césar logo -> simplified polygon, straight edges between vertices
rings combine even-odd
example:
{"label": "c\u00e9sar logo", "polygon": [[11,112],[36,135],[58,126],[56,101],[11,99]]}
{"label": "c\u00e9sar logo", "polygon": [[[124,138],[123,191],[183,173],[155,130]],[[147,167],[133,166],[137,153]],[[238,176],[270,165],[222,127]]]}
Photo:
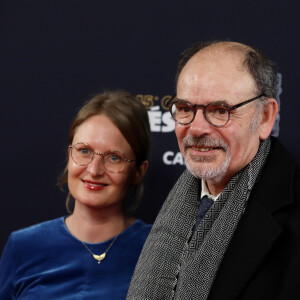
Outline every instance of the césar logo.
{"label": "c\u00e9sar logo", "polygon": [[160,97],[152,95],[146,95],[138,94],[137,97],[143,104],[148,110],[148,113],[151,130],[153,132],[165,132],[163,133],[171,132],[175,130],[175,123],[170,114],[167,105],[168,100],[172,97],[170,95],[166,95],[160,98]]}

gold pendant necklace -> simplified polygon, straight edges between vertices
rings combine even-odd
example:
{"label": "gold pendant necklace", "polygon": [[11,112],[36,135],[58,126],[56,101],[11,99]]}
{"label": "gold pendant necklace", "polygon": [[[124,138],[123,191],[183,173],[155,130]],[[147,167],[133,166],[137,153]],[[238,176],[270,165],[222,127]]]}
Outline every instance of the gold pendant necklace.
{"label": "gold pendant necklace", "polygon": [[105,258],[107,253],[114,243],[119,235],[117,235],[110,244],[108,248],[107,248],[105,252],[99,255],[94,254],[87,246],[84,242],[80,241],[91,254],[93,255],[94,259],[98,261],[98,263],[99,265],[101,261]]}

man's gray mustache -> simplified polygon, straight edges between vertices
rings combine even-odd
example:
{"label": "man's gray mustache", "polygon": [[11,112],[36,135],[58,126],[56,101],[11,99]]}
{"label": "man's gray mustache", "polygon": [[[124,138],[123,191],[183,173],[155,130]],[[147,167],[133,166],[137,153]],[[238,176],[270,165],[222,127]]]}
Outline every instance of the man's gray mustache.
{"label": "man's gray mustache", "polygon": [[208,147],[221,148],[225,150],[227,152],[229,151],[229,147],[222,139],[207,137],[209,136],[199,136],[199,137],[188,135],[190,136],[186,136],[183,140],[183,148],[185,149],[189,147]]}

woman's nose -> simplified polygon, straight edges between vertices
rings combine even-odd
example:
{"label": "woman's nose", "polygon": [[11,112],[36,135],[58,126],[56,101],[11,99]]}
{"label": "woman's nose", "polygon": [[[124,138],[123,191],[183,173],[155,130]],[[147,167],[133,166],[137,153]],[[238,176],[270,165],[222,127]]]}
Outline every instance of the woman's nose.
{"label": "woman's nose", "polygon": [[87,171],[93,176],[97,176],[102,175],[105,173],[105,169],[103,163],[103,159],[101,155],[99,155],[95,154],[92,160],[87,167]]}

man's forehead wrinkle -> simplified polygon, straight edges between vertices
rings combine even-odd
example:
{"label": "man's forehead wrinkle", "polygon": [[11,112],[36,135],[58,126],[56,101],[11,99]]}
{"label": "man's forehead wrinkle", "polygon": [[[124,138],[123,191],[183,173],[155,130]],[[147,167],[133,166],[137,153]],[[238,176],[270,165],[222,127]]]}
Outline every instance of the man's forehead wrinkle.
{"label": "man's forehead wrinkle", "polygon": [[[182,77],[182,81],[188,86],[193,89],[199,89],[201,85],[202,88],[206,86],[204,85],[207,85],[209,79],[206,76],[205,80],[198,74],[194,72],[188,72],[190,73],[186,73],[186,75]],[[213,77],[212,76],[211,81],[213,81]]]}
{"label": "man's forehead wrinkle", "polygon": [[200,92],[202,92],[205,90],[211,90],[210,86],[211,86],[208,82],[207,77],[205,80],[200,77],[197,73],[193,72],[188,72],[183,76],[181,77],[179,83],[179,87],[182,86],[189,87],[188,89],[184,88],[185,89],[180,89],[181,91],[182,98],[197,97],[199,97]]}
{"label": "man's forehead wrinkle", "polygon": [[194,72],[189,72],[191,73],[187,73],[185,77],[182,79],[186,81],[186,83],[191,84],[192,84],[198,81],[198,75]]}
{"label": "man's forehead wrinkle", "polygon": [[[190,87],[199,84],[203,87],[208,86],[213,83],[214,85],[218,85],[218,80],[219,82],[220,87],[225,80],[226,82],[229,76],[236,76],[236,79],[240,78],[240,76],[244,76],[248,74],[242,70],[238,68],[239,64],[234,61],[236,60],[229,57],[227,58],[215,57],[210,55],[210,56],[200,57],[202,56],[192,58],[190,62],[187,63],[179,77],[179,85],[184,84]],[[216,77],[217,74],[222,77]],[[234,73],[232,68],[235,68]],[[233,64],[229,63],[233,61]],[[242,72],[244,74],[238,74]]]}

